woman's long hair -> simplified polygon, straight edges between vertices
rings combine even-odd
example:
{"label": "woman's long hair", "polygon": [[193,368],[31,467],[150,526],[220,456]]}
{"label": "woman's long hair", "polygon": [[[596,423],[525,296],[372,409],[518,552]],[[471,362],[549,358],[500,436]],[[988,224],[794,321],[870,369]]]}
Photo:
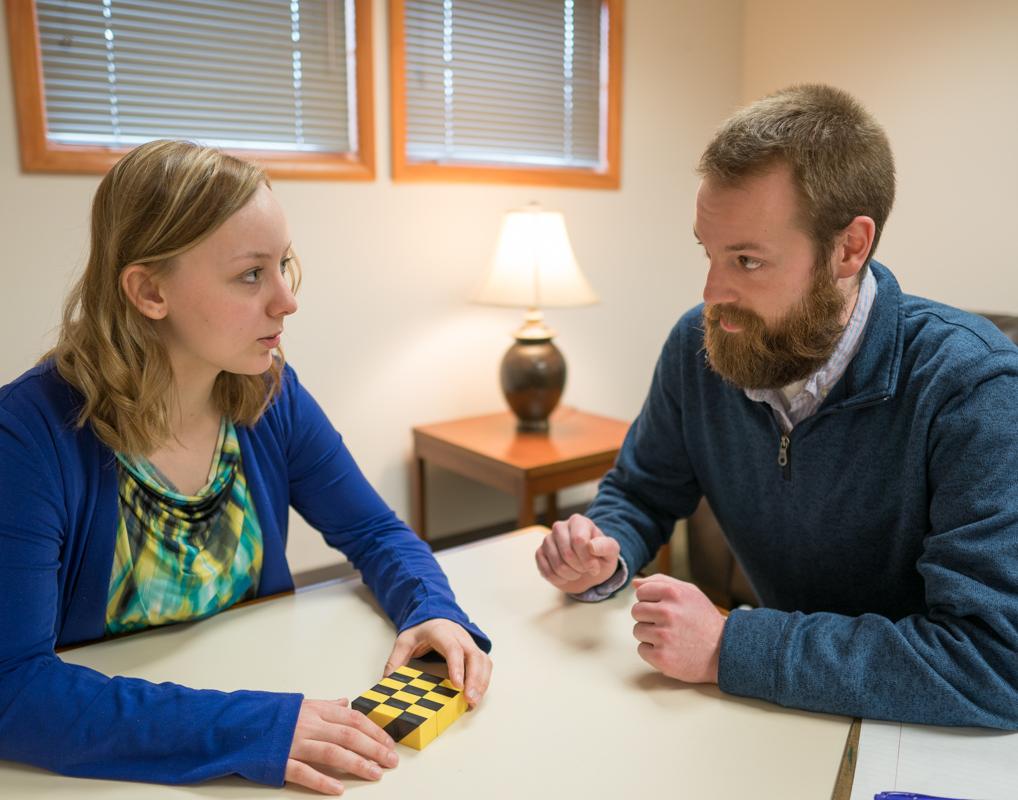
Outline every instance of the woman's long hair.
{"label": "woman's long hair", "polygon": [[[122,292],[121,273],[130,264],[145,264],[156,272],[173,268],[173,259],[200,243],[250,200],[260,184],[269,182],[260,168],[215,149],[184,141],[158,140],[141,145],[122,158],[102,180],[93,199],[90,252],[85,270],[66,299],[58,342],[41,360],[53,359],[60,375],[83,395],[84,402],[76,421],[79,428],[90,423],[97,436],[112,449],[134,455],[147,454],[171,439],[170,410],[173,375],[168,355],[153,325]],[[221,372],[214,383],[213,399],[220,411],[237,424],[254,425],[279,390],[283,365],[281,353],[265,374],[245,375]],[[293,272],[294,290],[300,273]]]}

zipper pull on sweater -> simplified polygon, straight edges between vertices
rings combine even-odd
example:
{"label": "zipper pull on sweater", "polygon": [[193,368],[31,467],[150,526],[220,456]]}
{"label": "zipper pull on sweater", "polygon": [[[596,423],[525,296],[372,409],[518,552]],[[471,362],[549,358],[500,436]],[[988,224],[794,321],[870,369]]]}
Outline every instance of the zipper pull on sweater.
{"label": "zipper pull on sweater", "polygon": [[789,471],[789,449],[790,439],[788,435],[783,434],[780,439],[778,458],[778,464],[782,469],[783,475],[786,480],[790,478]]}

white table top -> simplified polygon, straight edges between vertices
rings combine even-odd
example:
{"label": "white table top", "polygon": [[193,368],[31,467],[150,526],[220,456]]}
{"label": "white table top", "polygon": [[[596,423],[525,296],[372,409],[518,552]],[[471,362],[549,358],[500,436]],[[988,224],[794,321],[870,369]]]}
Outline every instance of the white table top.
{"label": "white table top", "polygon": [[[438,554],[462,605],[494,642],[493,685],[477,711],[465,715],[422,752],[399,746],[401,764],[376,784],[342,776],[349,796],[371,798],[573,798],[583,799],[636,797],[794,799],[830,798],[849,727],[850,719],[788,710],[763,702],[723,695],[716,687],[687,686],[657,674],[637,656],[630,615],[632,589],[598,605],[568,601],[538,576],[532,555],[544,532],[539,527]],[[353,697],[376,682],[392,644],[393,630],[356,577],[230,611],[200,623],[175,626],[69,651],[62,658],[102,671],[206,688],[299,691],[311,698]],[[274,790],[234,778],[182,787],[71,779],[9,762],[0,762],[0,795],[4,798],[278,798]],[[312,797],[306,790],[286,786],[283,796]]]}

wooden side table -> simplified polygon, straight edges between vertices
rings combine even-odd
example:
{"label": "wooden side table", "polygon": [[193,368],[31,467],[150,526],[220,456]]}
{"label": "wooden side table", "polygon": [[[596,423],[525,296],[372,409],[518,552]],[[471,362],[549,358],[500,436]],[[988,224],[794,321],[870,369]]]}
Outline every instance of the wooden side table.
{"label": "wooden side table", "polygon": [[[412,486],[413,524],[420,537],[427,539],[426,463],[430,463],[515,496],[518,504],[517,525],[524,528],[535,523],[534,501],[540,495],[548,495],[548,519],[557,519],[556,492],[560,489],[600,478],[613,465],[630,423],[566,407],[555,410],[550,419],[550,430],[546,433],[521,433],[516,431],[516,418],[510,411],[414,427],[414,458]],[[669,558],[665,547],[660,558]]]}

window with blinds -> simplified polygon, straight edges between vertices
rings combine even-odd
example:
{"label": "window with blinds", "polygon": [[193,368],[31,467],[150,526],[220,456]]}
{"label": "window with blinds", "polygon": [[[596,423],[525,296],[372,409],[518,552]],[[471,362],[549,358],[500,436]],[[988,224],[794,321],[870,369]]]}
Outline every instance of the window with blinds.
{"label": "window with blinds", "polygon": [[606,186],[618,186],[618,135],[620,3],[603,0],[391,0],[392,48],[394,177],[398,179],[482,179]]}
{"label": "window with blinds", "polygon": [[33,17],[43,88],[40,106],[44,150],[69,157],[91,148],[118,155],[131,147],[156,138],[188,138],[248,155],[256,153],[273,174],[341,177],[374,170],[364,155],[370,151],[370,108],[359,95],[370,87],[370,52],[366,51],[368,1],[348,0],[35,0]]}

